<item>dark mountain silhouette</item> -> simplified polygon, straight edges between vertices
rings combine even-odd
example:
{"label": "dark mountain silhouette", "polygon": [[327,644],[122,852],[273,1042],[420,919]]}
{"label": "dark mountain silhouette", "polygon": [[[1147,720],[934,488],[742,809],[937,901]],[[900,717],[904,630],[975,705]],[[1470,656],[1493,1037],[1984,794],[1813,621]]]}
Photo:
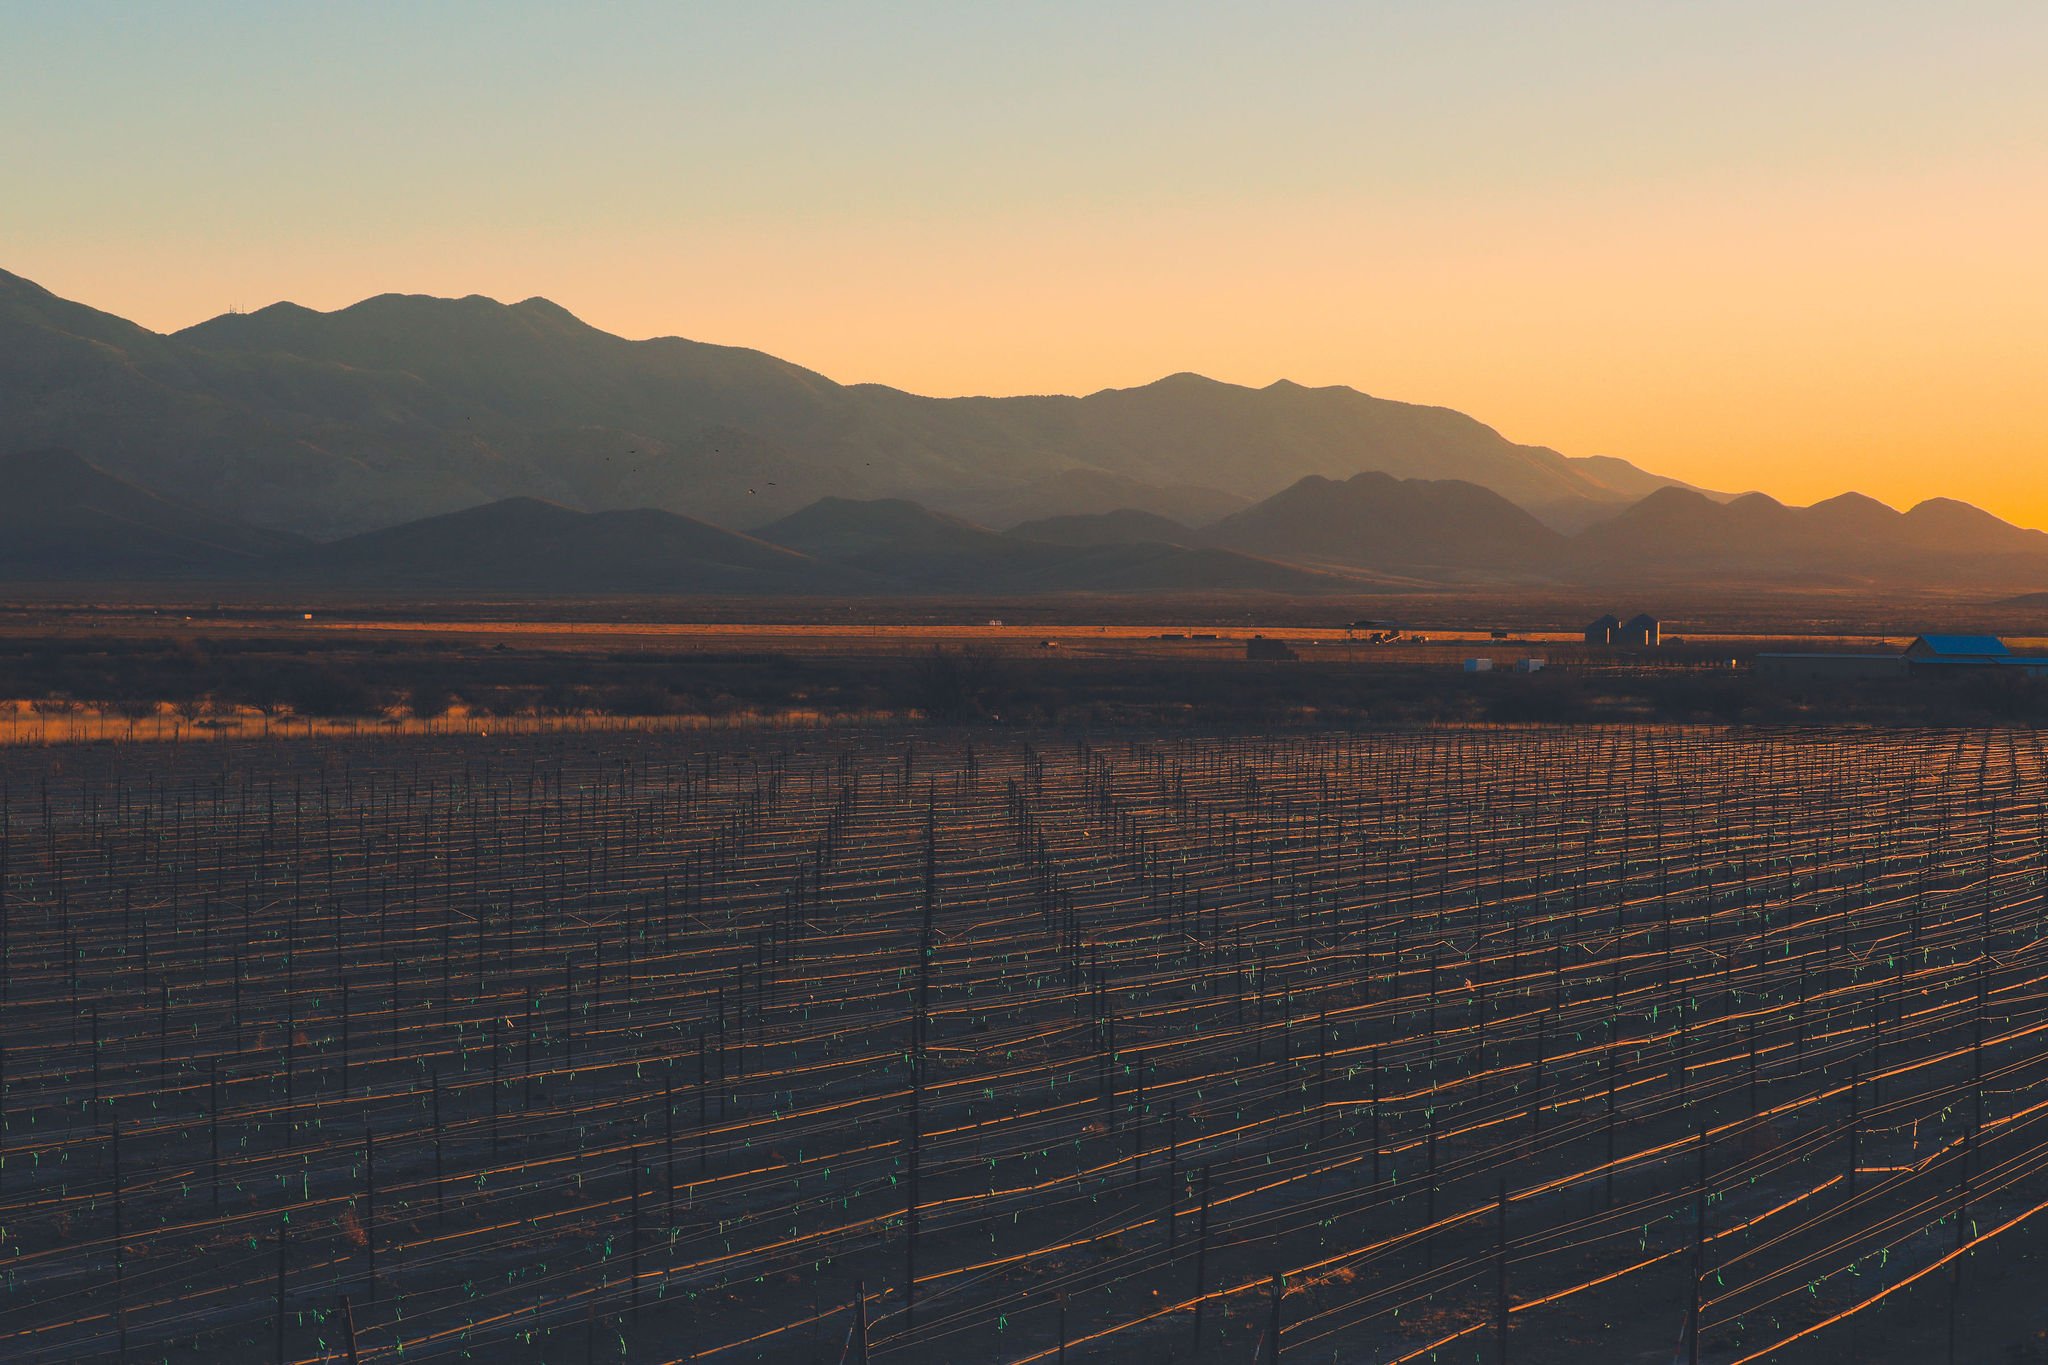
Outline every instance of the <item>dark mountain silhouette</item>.
{"label": "dark mountain silhouette", "polygon": [[69,451],[49,449],[0,456],[0,576],[21,579],[189,576],[209,577],[232,574],[301,543],[298,537],[251,527],[159,494],[105,472]]}
{"label": "dark mountain silhouette", "polygon": [[755,534],[764,540],[809,555],[844,563],[857,563],[873,555],[891,558],[916,555],[1003,554],[1017,549],[1017,544],[995,531],[901,498],[858,500],[833,497],[822,499],[799,511],[756,528]]}
{"label": "dark mountain silhouette", "polygon": [[760,538],[919,591],[972,592],[1245,590],[1305,593],[1352,591],[1371,584],[1367,577],[1322,571],[1223,550],[1159,543],[1055,544],[1002,533],[898,499],[869,500],[828,499],[758,529]]}
{"label": "dark mountain silhouette", "polygon": [[588,514],[534,499],[516,498],[364,534],[297,552],[274,563],[269,572],[281,577],[351,585],[558,593],[650,592],[684,594],[715,593],[811,594],[858,591],[865,584],[861,576],[761,541],[671,513],[645,509]]}
{"label": "dark mountain silhouette", "polygon": [[1065,545],[1110,545],[1143,543],[1194,544],[1201,542],[1200,534],[1191,527],[1176,520],[1138,509],[1121,508],[1110,512],[1051,517],[1019,524],[1010,528],[1007,534],[1018,538]]}
{"label": "dark mountain silhouette", "polygon": [[[1334,581],[1519,582],[1705,578],[1754,583],[2025,586],[2048,579],[2048,537],[1942,498],[1899,512],[1854,494],[1795,509],[1760,495],[1710,495],[1606,457],[1575,458],[1520,444],[1457,412],[1282,382],[1254,390],[1188,374],[1086,396],[931,399],[876,385],[846,385],[756,351],[669,338],[632,342],[590,327],[551,302],[385,295],[327,314],[284,303],[162,336],[0,272],[0,450],[67,447],[80,461],[15,472],[0,560],[10,576],[230,572],[286,545],[257,526],[333,539],[387,526],[407,535],[285,557],[348,575],[507,587],[555,582],[682,591],[850,591],[871,571],[875,590],[1168,582],[1315,591]],[[707,538],[780,518],[777,535],[809,543],[832,570]],[[519,534],[556,535],[556,563],[518,552]],[[1021,537],[988,528],[1031,522]]]}
{"label": "dark mountain silhouette", "polygon": [[1845,494],[1803,508],[1789,506],[1755,492],[1722,503],[1693,490],[1661,489],[1616,516],[1586,529],[1572,540],[1569,572],[1598,577],[1701,577],[1769,584],[1887,583],[1968,585],[2023,581],[2048,575],[2048,534],[2016,527],[1968,505],[1944,499],[1926,501],[1903,513],[1861,494]]}
{"label": "dark mountain silhouette", "polygon": [[1249,552],[1376,570],[1454,578],[1488,575],[1531,576],[1550,572],[1564,553],[1566,539],[1508,500],[1486,488],[1457,480],[1403,480],[1377,472],[1359,474],[1344,482],[1308,477],[1253,507],[1220,520],[1201,532],[1206,542]]}
{"label": "dark mountain silhouette", "polygon": [[1074,548],[1073,555],[1013,579],[1013,591],[1070,591],[1159,593],[1248,591],[1306,596],[1374,590],[1397,585],[1377,576],[1299,566],[1216,548],[1192,548],[1151,543]]}
{"label": "dark mountain silhouette", "polygon": [[[1013,529],[1020,523],[1070,515],[1091,515],[1102,509],[1133,509],[1189,525],[1203,524],[1248,506],[1253,499],[1197,484],[1152,483],[1095,469],[1075,467],[1061,470],[1028,483],[937,494],[932,501],[933,508],[1001,529]],[[1613,510],[1607,504],[1599,504],[1595,515]]]}
{"label": "dark mountain silhouette", "polygon": [[536,496],[586,510],[653,505],[728,525],[747,525],[830,497],[905,496],[1004,521],[1130,505],[1181,518],[1211,518],[1309,473],[1343,477],[1367,467],[1401,475],[1468,478],[1547,514],[1577,520],[1627,501],[1608,473],[1540,447],[1517,445],[1466,415],[1335,389],[1281,383],[1257,390],[1187,375],[1087,396],[930,399],[878,385],[845,385],[760,352],[671,338],[631,342],[588,326],[551,302],[385,295],[327,314],[284,303],[160,336],[0,272],[0,449],[63,443],[144,486],[167,487],[238,518],[325,535],[355,531],[513,496]]}

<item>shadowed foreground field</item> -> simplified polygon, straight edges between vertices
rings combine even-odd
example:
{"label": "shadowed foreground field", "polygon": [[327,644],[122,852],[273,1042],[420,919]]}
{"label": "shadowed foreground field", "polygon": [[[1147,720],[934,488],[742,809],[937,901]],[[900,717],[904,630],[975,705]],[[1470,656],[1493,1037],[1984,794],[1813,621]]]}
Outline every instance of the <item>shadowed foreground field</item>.
{"label": "shadowed foreground field", "polygon": [[1695,1340],[1706,1361],[1926,1361],[2037,1359],[2039,1214],[2048,1198],[2043,756],[2035,735],[2009,732],[1749,732],[1623,727],[1195,737],[873,732],[550,736],[29,748],[0,752],[1,1356],[9,1360],[743,1362],[1137,1360],[1496,1360],[1544,1362],[1668,1360]]}

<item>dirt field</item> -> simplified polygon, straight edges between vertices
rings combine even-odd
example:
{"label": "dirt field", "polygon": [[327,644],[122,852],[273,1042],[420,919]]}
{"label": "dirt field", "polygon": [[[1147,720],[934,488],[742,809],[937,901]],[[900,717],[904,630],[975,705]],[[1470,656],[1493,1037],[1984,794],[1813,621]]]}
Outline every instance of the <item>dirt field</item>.
{"label": "dirt field", "polygon": [[[1591,649],[1561,628],[1584,604],[1555,604],[1553,620],[1475,627],[1499,603],[1410,603],[1428,615],[1393,618],[1376,604],[1066,601],[1062,620],[1047,602],[1029,603],[1026,616],[960,617],[985,604],[902,604],[860,622],[776,618],[773,604],[752,604],[764,614],[730,620],[731,602],[127,602],[112,589],[98,602],[19,600],[0,608],[0,742],[412,733],[430,729],[506,735],[633,720],[648,729],[970,720],[1010,728],[1143,725],[1288,728],[1302,725],[1598,721],[1979,724],[2048,720],[2048,689],[2013,680],[1966,679],[1962,685],[1766,684],[1748,673],[1760,649],[1896,649],[1931,621],[1957,629],[1958,603],[1867,608],[1825,620],[1830,604],[1810,599],[1768,604],[1755,615],[1669,620],[1661,649]],[[847,617],[863,604],[786,603],[785,618]],[[1249,641],[1261,636],[1296,656],[1279,660],[1246,658]],[[2041,647],[2017,618],[1995,627],[2021,647]],[[1461,661],[1483,656],[1497,665],[1492,675],[1461,674]],[[1519,661],[1544,661],[1535,676],[1512,673]]]}

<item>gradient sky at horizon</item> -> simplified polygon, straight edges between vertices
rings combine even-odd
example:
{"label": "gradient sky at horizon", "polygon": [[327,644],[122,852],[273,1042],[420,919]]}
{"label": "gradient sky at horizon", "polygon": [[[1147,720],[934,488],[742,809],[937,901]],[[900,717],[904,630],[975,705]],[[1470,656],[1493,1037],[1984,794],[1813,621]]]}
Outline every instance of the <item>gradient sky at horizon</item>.
{"label": "gradient sky at horizon", "polygon": [[1253,385],[1283,377],[1457,407],[1519,439],[1805,503],[1853,487],[1900,506],[1943,493],[2048,527],[2048,4],[1439,0],[1429,3],[654,4],[121,3],[0,0],[0,267],[162,331],[284,298],[329,309],[381,291],[550,297],[606,330],[755,346],[839,378],[938,394],[1094,391],[1188,370]]}

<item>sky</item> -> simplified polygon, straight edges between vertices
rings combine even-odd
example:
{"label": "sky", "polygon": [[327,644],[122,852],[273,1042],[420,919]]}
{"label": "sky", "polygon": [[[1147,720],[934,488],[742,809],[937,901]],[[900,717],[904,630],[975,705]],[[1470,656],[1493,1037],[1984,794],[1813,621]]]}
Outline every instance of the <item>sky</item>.
{"label": "sky", "polygon": [[161,331],[285,298],[326,310],[384,291],[550,298],[606,330],[754,346],[831,375],[934,394],[1086,392],[1189,370],[1256,386],[1281,378],[1460,408],[1521,441],[1622,458],[1702,485],[1809,502],[1853,487],[1898,506],[1945,494],[2048,527],[2048,7],[2038,0],[1738,0],[1112,1],[736,3],[266,3],[0,0],[0,267]]}

